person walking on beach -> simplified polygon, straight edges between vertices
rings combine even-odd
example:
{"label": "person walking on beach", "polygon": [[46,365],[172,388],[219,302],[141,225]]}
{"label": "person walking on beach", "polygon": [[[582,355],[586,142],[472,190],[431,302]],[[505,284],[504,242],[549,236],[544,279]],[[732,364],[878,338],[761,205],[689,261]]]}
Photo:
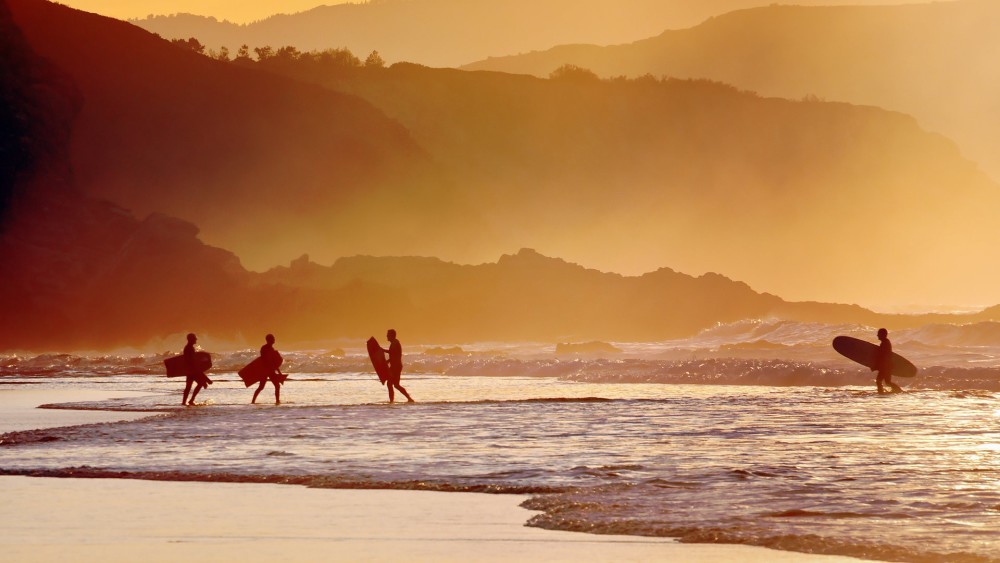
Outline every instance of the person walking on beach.
{"label": "person walking on beach", "polygon": [[387,382],[388,394],[390,403],[394,402],[394,388],[397,389],[407,398],[408,402],[415,402],[412,398],[400,384],[402,368],[402,351],[400,342],[396,337],[396,331],[393,329],[389,329],[386,336],[390,343],[390,348],[381,350],[388,355],[389,375]]}
{"label": "person walking on beach", "polygon": [[892,346],[888,336],[888,331],[884,328],[880,328],[877,333],[880,344],[875,365],[871,370],[879,372],[876,378],[877,389],[880,394],[886,393],[883,386],[883,382],[891,388],[892,392],[900,392],[903,390],[891,381],[892,369]]}
{"label": "person walking on beach", "polygon": [[275,337],[271,334],[267,334],[265,338],[266,342],[260,349],[260,357],[263,358],[268,368],[269,373],[267,377],[261,380],[253,395],[251,403],[255,404],[257,398],[266,385],[269,379],[273,383],[275,390],[275,404],[280,406],[280,387],[286,376],[281,372],[280,367],[282,360],[280,353],[274,349]]}
{"label": "person walking on beach", "polygon": [[[197,369],[195,358],[195,345],[197,338],[193,332],[186,335],[187,343],[183,351],[186,380],[182,401],[182,405],[193,406],[195,402],[195,398],[201,389],[205,388],[211,381],[202,370]],[[192,384],[196,384],[189,403],[188,397]]]}

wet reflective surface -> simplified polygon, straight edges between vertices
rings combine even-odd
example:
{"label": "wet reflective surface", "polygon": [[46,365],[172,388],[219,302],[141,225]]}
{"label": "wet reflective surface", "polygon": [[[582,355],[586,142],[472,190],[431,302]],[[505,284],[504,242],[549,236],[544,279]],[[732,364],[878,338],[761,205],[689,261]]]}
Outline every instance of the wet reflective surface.
{"label": "wet reflective surface", "polygon": [[252,391],[224,372],[199,398],[206,406],[180,408],[181,380],[147,375],[51,378],[3,378],[12,388],[32,381],[32,389],[81,387],[150,393],[72,407],[151,411],[152,417],[135,421],[6,434],[0,452],[0,467],[6,472],[93,475],[121,472],[130,477],[230,481],[290,482],[322,487],[379,487],[538,493],[529,504],[546,512],[532,520],[532,525],[577,531],[682,537],[685,541],[746,543],[801,551],[906,561],[996,561],[1000,545],[1000,395],[989,391],[919,391],[881,397],[868,387],[793,387],[585,383],[544,376],[479,377],[429,374],[404,376],[403,383],[419,403],[387,405],[384,388],[365,373],[317,373],[296,376],[282,390],[283,405],[274,407],[270,388],[262,393],[257,405],[248,405]]}

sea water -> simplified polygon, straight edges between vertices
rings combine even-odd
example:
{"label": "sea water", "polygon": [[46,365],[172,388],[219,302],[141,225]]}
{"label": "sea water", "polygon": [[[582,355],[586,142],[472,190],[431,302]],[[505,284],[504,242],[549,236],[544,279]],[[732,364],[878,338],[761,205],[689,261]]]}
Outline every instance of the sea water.
{"label": "sea water", "polygon": [[0,364],[0,383],[44,389],[87,388],[143,393],[122,398],[57,407],[149,411],[149,419],[13,433],[0,437],[0,473],[280,483],[339,488],[388,488],[533,494],[525,506],[541,511],[528,525],[581,532],[678,537],[683,541],[744,543],[804,552],[838,554],[890,561],[1000,561],[1000,350],[987,335],[996,327],[937,327],[893,334],[895,347],[923,368],[916,379],[900,381],[907,393],[878,396],[869,371],[854,367],[828,350],[832,333],[867,335],[867,328],[744,322],[707,331],[696,339],[654,344],[614,343],[624,352],[600,357],[554,355],[551,344],[466,345],[461,354],[439,356],[408,348],[403,384],[418,402],[386,404],[386,392],[367,367],[362,347],[335,356],[323,350],[284,352],[290,377],[277,407],[269,385],[254,404],[234,371],[256,355],[251,350],[216,355],[215,383],[199,395],[200,407],[180,407],[182,380],[161,377],[164,354],[149,356],[8,356]]}

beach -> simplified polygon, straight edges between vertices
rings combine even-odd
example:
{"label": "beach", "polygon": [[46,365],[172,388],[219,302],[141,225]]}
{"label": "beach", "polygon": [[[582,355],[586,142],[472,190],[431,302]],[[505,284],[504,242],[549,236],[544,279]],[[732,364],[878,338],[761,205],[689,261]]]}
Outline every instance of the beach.
{"label": "beach", "polygon": [[38,408],[40,405],[67,402],[82,402],[106,399],[143,396],[143,392],[121,391],[110,394],[105,390],[85,389],[63,390],[47,388],[42,389],[20,386],[16,388],[0,388],[0,434],[10,432],[45,428],[138,419],[150,415],[144,412],[114,412],[94,410],[73,410]]}
{"label": "beach", "polygon": [[[0,476],[5,508],[0,513],[0,525],[6,532],[0,542],[5,558],[14,561],[188,561],[248,561],[499,561],[522,560],[569,561],[821,561],[826,562],[855,561],[845,557],[808,555],[747,546],[706,544],[680,544],[668,538],[602,535],[546,530],[523,525],[535,513],[519,506],[528,496],[423,491],[315,489],[289,485],[150,481],[127,479],[89,479]],[[3,432],[25,428],[129,420],[149,413],[37,409],[24,407],[29,403],[76,402],[134,394],[81,389],[71,390],[3,389],[0,393],[0,418]]]}
{"label": "beach", "polygon": [[310,489],[302,487],[266,484],[184,483],[105,479],[68,479],[17,477],[0,477],[6,507],[0,522],[6,532],[0,548],[13,561],[207,561],[475,561],[739,561],[780,562],[819,561],[834,563],[855,560],[836,556],[812,556],[745,546],[676,543],[662,538],[592,535],[524,527],[524,522],[531,513],[518,506],[524,496],[410,491]]}

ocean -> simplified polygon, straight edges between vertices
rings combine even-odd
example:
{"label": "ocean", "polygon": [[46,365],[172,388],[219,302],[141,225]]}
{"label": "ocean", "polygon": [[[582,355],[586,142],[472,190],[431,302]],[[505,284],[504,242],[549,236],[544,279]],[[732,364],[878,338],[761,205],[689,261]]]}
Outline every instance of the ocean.
{"label": "ocean", "polygon": [[290,379],[282,390],[282,405],[275,406],[270,385],[254,404],[235,371],[257,355],[253,349],[214,353],[213,385],[198,395],[199,407],[180,407],[183,379],[163,377],[162,361],[172,353],[111,355],[28,354],[0,356],[0,386],[141,392],[107,400],[48,407],[149,412],[148,419],[9,433],[0,437],[0,474],[282,483],[331,488],[381,488],[530,494],[525,507],[540,511],[527,525],[588,533],[675,537],[687,542],[740,543],[808,553],[834,554],[889,561],[1000,561],[1000,324],[931,327],[890,333],[895,349],[921,367],[916,379],[897,379],[905,394],[877,395],[871,372],[835,354],[829,343],[838,333],[875,340],[872,327],[754,321],[716,327],[689,339],[655,343],[611,343],[620,353],[557,355],[553,343],[478,343],[445,354],[431,346],[405,346],[403,384],[418,402],[387,404],[385,391],[369,368],[363,340],[335,355],[326,350],[283,350]]}

